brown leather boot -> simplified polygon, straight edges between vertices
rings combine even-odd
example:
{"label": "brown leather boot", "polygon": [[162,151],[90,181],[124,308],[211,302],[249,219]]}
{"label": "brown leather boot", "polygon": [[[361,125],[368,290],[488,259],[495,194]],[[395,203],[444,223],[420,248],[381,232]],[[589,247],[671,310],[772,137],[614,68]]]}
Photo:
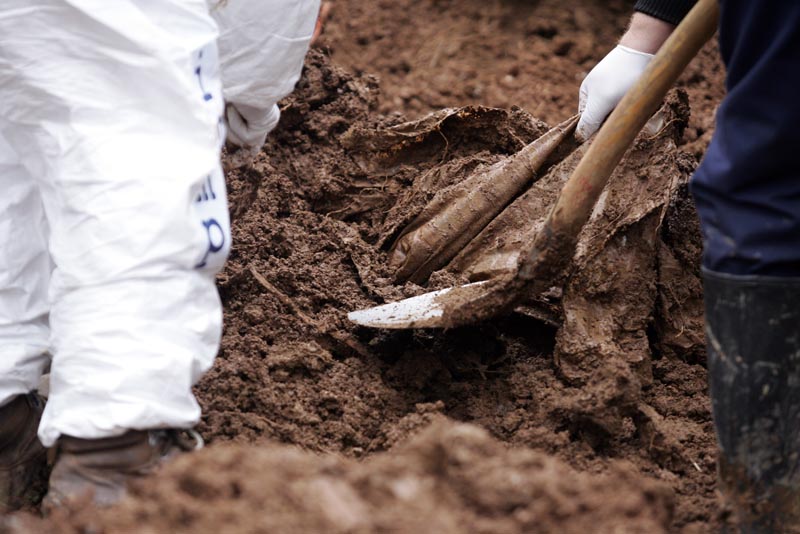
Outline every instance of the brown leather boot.
{"label": "brown leather boot", "polygon": [[43,503],[43,511],[48,512],[58,507],[91,502],[98,506],[109,506],[121,500],[127,493],[127,484],[130,480],[143,477],[151,473],[160,465],[180,452],[199,449],[203,446],[202,438],[195,431],[165,430],[137,431],[131,430],[120,436],[100,439],[85,439],[63,436],[58,440],[56,461],[50,477],[49,491]]}
{"label": "brown leather boot", "polygon": [[0,513],[5,513],[22,508],[32,507],[40,501],[46,489],[47,473],[47,465],[46,450],[37,437],[37,431],[44,405],[43,400],[35,394],[18,396],[0,408]]}

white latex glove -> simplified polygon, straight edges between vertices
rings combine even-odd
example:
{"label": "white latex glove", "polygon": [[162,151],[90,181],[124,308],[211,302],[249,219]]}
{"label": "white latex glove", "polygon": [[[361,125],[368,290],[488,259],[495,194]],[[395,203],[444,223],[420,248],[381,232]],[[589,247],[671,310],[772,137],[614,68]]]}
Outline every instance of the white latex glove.
{"label": "white latex glove", "polygon": [[579,111],[581,115],[577,128],[576,134],[580,140],[586,140],[598,130],[606,118],[638,79],[655,55],[638,51],[622,45],[618,45],[602,60],[591,71],[584,80],[580,88]]}
{"label": "white latex glove", "polygon": [[228,142],[244,149],[254,149],[258,151],[265,142],[267,134],[275,128],[280,118],[280,112],[276,103],[266,109],[262,109],[242,104],[233,104],[229,103],[226,107],[227,137]]}
{"label": "white latex glove", "polygon": [[264,110],[243,104],[236,104],[228,103],[226,107],[225,115],[227,126],[227,139],[228,143],[240,148],[230,152],[225,164],[225,171],[251,164],[260,151],[266,139],[267,134],[274,129],[280,119],[280,111],[276,104]]}

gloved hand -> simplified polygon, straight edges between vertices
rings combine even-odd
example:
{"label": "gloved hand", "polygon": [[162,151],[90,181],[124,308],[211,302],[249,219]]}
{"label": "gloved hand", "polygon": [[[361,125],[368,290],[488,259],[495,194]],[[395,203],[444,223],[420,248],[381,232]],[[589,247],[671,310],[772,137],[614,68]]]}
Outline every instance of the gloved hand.
{"label": "gloved hand", "polygon": [[276,104],[266,109],[262,109],[242,104],[234,104],[230,103],[226,106],[227,142],[241,148],[232,155],[231,167],[240,167],[250,163],[259,152],[265,141],[267,134],[275,128],[280,118],[280,111]]}
{"label": "gloved hand", "polygon": [[580,86],[579,111],[581,115],[577,128],[576,134],[578,138],[585,141],[597,131],[605,119],[621,100],[626,93],[638,79],[655,55],[638,51],[622,45],[618,45],[602,60],[591,71]]}
{"label": "gloved hand", "polygon": [[242,104],[234,104],[230,103],[226,105],[227,135],[227,141],[239,147],[260,149],[266,139],[267,134],[275,128],[280,118],[280,112],[277,104],[266,109],[262,109]]}

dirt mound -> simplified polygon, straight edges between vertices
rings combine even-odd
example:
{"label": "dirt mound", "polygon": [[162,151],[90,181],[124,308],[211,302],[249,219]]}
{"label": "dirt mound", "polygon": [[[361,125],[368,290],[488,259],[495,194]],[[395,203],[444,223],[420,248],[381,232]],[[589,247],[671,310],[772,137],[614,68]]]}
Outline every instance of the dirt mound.
{"label": "dirt mound", "polygon": [[175,532],[297,533],[302,532],[353,533],[393,532],[400,533],[429,532],[456,533],[641,532],[667,532],[673,495],[663,484],[643,480],[624,462],[613,466],[606,475],[579,474],[562,462],[530,449],[508,449],[478,427],[439,420],[412,440],[388,453],[378,454],[361,463],[334,456],[321,458],[292,447],[272,445],[253,447],[219,446],[176,460],[158,476],[134,486],[131,499],[109,511],[84,511],[64,516],[52,533]]}

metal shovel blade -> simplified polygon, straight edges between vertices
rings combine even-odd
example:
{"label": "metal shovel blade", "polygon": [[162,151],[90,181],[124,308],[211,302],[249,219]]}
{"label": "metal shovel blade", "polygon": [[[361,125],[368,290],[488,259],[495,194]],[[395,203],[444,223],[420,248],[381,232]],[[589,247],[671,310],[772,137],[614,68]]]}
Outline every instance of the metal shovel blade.
{"label": "metal shovel blade", "polygon": [[474,298],[475,293],[485,285],[487,281],[483,281],[431,292],[399,301],[370,308],[355,311],[348,313],[348,319],[359,325],[375,328],[396,329],[435,328],[446,328],[454,326],[450,321],[446,312],[448,302],[457,301],[463,292],[470,293],[469,298]]}

